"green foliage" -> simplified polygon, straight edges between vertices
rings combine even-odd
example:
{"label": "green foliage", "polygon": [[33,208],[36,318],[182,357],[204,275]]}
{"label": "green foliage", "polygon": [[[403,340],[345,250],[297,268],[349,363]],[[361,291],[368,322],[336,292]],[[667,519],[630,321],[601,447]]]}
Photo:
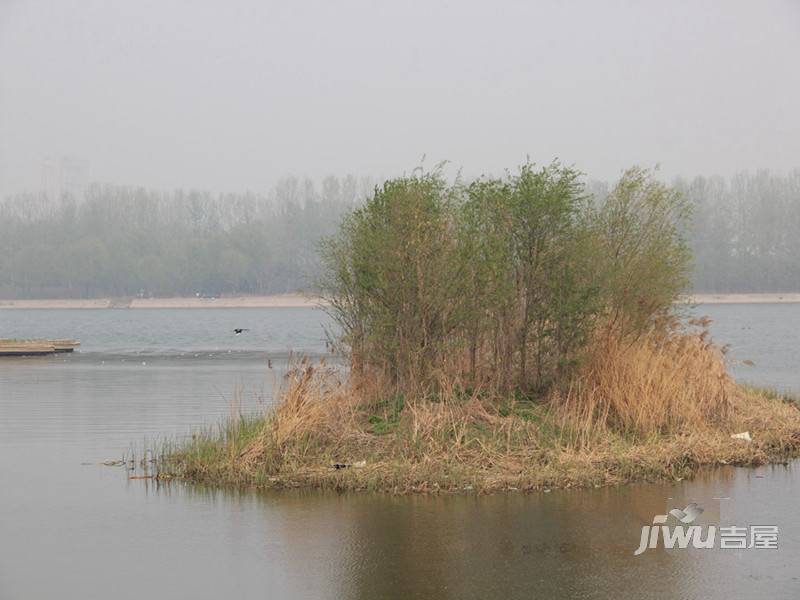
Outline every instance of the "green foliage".
{"label": "green foliage", "polygon": [[345,344],[352,350],[355,368],[368,364],[395,381],[425,372],[443,359],[445,344],[456,325],[451,299],[456,295],[455,260],[456,245],[452,230],[453,209],[450,191],[437,173],[388,181],[360,208],[346,219],[338,236],[323,245],[323,257],[329,273],[323,285],[332,304],[332,311],[343,327]]}
{"label": "green foliage", "polygon": [[[588,204],[577,171],[554,164],[538,169],[528,164],[504,180],[481,180],[468,187],[464,224],[461,230],[462,260],[472,267],[466,270],[473,282],[461,297],[463,302],[477,309],[471,317],[476,320],[487,316],[493,321],[488,330],[503,332],[503,336],[495,336],[493,367],[499,374],[502,387],[507,388],[514,384],[523,389],[543,388],[568,361],[570,354],[584,339],[589,318],[599,307],[592,301],[597,287],[591,276],[586,248],[588,233],[584,219]],[[480,327],[473,327],[471,344],[475,354],[483,344]],[[473,372],[475,360],[471,355],[470,361]]]}
{"label": "green foliage", "polygon": [[613,319],[626,321],[635,328],[641,328],[654,317],[670,310],[677,291],[688,287],[691,271],[691,251],[682,234],[690,220],[691,206],[682,194],[655,180],[647,170],[634,168],[627,171],[596,213],[594,218],[599,244],[596,267],[604,280],[605,301],[611,310]]}
{"label": "green foliage", "polygon": [[466,185],[447,186],[438,172],[391,180],[376,191],[366,204],[345,220],[338,234],[323,245],[325,276],[322,287],[331,304],[330,312],[342,327],[342,344],[350,351],[354,372],[378,374],[399,390],[435,391],[445,385],[518,392],[522,397],[536,396],[568,378],[593,332],[603,324],[623,325],[631,333],[645,330],[667,311],[687,280],[690,255],[682,235],[688,206],[680,195],[657,182],[649,172],[639,169],[628,170],[601,206],[590,202],[577,170],[554,163],[543,168],[528,164],[500,179],[483,178]]}
{"label": "green foliage", "polygon": [[396,429],[400,419],[400,417],[405,405],[403,394],[396,394],[378,403],[378,409],[382,410],[381,414],[374,414],[369,416],[368,421],[371,424],[373,433],[380,435],[390,433]]}

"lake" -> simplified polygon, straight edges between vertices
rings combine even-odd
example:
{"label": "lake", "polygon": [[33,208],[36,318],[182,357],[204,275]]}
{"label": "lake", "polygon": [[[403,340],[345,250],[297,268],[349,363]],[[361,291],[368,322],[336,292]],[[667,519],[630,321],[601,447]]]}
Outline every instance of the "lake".
{"label": "lake", "polygon": [[[97,464],[165,437],[177,438],[216,424],[229,415],[235,395],[246,412],[265,409],[293,353],[324,357],[328,318],[318,309],[60,310],[0,310],[0,337],[77,337],[83,344],[76,354],[0,360],[0,600],[67,598],[483,598],[750,598],[757,594],[788,599],[800,595],[800,519],[795,499],[800,496],[799,463],[751,469],[728,468],[705,472],[691,481],[545,493],[481,496],[394,496],[379,494],[341,494],[300,491],[262,493],[213,489],[182,483],[158,486],[149,481],[129,480],[124,469]],[[800,304],[753,305],[703,305],[696,312],[711,315],[714,340],[731,346],[731,367],[738,380],[800,392]],[[655,549],[634,557],[642,527],[671,507],[684,507],[690,499],[702,503],[708,521],[742,526],[767,525],[779,527],[779,549]],[[235,327],[250,328],[239,337],[232,334]]]}

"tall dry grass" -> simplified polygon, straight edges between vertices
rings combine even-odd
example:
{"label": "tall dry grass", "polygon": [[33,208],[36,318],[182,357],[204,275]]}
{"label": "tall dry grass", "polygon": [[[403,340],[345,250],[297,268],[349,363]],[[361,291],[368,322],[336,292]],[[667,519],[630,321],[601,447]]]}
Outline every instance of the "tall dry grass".
{"label": "tall dry grass", "polygon": [[595,335],[585,362],[564,392],[552,392],[545,402],[521,401],[490,388],[465,390],[459,381],[440,377],[437,395],[398,396],[395,387],[377,385],[376,380],[352,375],[345,380],[333,369],[304,362],[288,373],[280,403],[270,416],[261,435],[241,454],[245,463],[268,463],[275,468],[309,459],[346,462],[367,454],[413,461],[491,462],[549,447],[576,447],[589,449],[603,445],[611,434],[634,442],[671,434],[690,434],[729,427],[735,386],[726,372],[723,353],[707,340],[707,335],[673,331],[669,333],[651,332],[631,340],[606,330]]}
{"label": "tall dry grass", "polygon": [[[348,376],[339,369],[303,361],[287,374],[277,405],[258,422],[242,421],[240,433],[212,439],[200,438],[173,457],[174,472],[191,479],[249,485],[322,487],[400,491],[527,489],[560,486],[598,485],[689,476],[700,465],[727,464],[760,464],[800,453],[800,413],[795,404],[736,385],[726,374],[723,353],[702,334],[672,330],[666,333],[650,333],[631,339],[605,331],[594,336],[589,354],[567,388],[539,402],[490,389],[466,389],[454,381],[441,377],[437,395],[399,396],[389,382],[380,387],[373,377]],[[753,443],[731,439],[731,432],[751,431]]]}
{"label": "tall dry grass", "polygon": [[264,424],[262,431],[240,454],[239,459],[244,468],[262,464],[267,465],[269,471],[277,471],[290,453],[296,458],[301,458],[314,447],[326,443],[330,437],[325,434],[340,425],[331,420],[331,411],[342,404],[337,392],[340,384],[333,371],[324,364],[312,364],[305,358],[288,372],[279,395],[280,401]]}
{"label": "tall dry grass", "polygon": [[659,434],[695,432],[725,426],[731,414],[734,383],[727,373],[723,351],[711,343],[706,331],[695,333],[669,328],[660,328],[630,339],[612,330],[597,331],[589,346],[584,363],[565,391],[554,391],[550,400],[553,410],[579,443],[588,444],[610,431],[632,435],[640,439]]}

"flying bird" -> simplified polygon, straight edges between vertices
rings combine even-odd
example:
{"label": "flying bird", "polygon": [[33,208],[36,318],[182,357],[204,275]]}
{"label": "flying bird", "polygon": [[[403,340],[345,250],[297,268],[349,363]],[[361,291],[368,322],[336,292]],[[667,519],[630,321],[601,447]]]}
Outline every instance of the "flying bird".
{"label": "flying bird", "polygon": [[249,331],[249,329],[245,328],[235,328],[234,331],[235,335],[237,335],[237,336],[246,331]]}

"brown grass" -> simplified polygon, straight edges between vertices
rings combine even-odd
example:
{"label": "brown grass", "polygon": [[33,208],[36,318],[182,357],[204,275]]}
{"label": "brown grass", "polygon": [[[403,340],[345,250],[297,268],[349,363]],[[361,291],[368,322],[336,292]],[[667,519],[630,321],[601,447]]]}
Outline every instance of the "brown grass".
{"label": "brown grass", "polygon": [[[277,487],[302,486],[406,492],[410,491],[527,489],[599,485],[689,477],[698,467],[725,464],[749,465],[784,460],[800,453],[800,410],[781,397],[738,386],[726,374],[722,353],[703,336],[674,332],[667,335],[649,335],[624,343],[612,336],[597,336],[590,355],[570,387],[542,402],[519,401],[445,385],[436,397],[377,397],[375,387],[342,376],[335,368],[303,362],[288,374],[279,404],[267,416],[226,428],[219,436],[201,436],[169,456],[165,468],[178,476],[208,482]],[[731,433],[750,431],[753,442],[731,439]]]}
{"label": "brown grass", "polygon": [[724,428],[731,416],[735,384],[727,373],[723,352],[708,341],[706,331],[697,334],[652,331],[630,341],[608,331],[596,336],[589,348],[587,361],[564,394],[556,393],[551,402],[563,423],[569,423],[583,444],[591,444],[598,435],[603,436],[612,431],[626,433],[641,439],[656,434],[704,432],[710,429]]}

